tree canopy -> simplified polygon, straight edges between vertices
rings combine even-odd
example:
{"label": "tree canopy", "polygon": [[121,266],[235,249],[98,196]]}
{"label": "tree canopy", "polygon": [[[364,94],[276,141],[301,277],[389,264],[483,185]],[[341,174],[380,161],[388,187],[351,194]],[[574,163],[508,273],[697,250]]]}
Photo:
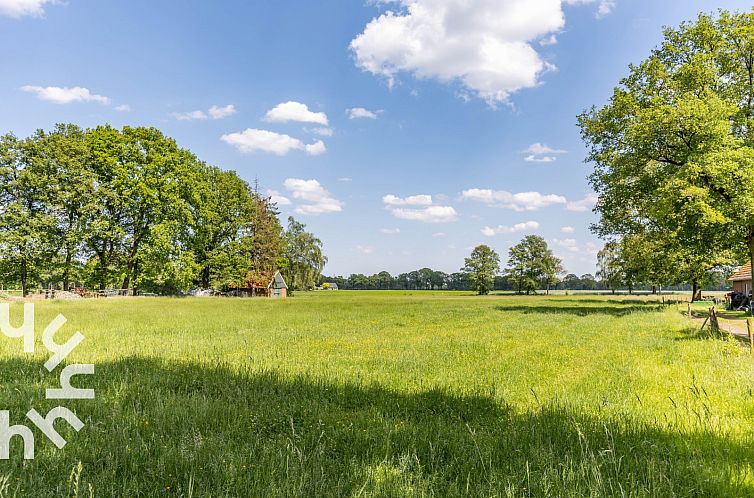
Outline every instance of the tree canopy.
{"label": "tree canopy", "polygon": [[322,251],[322,242],[313,234],[305,230],[306,226],[289,216],[288,226],[284,234],[285,247],[284,258],[286,262],[284,275],[289,287],[289,291],[312,289],[317,283],[327,260]]}
{"label": "tree canopy", "polygon": [[544,286],[549,291],[550,286],[557,283],[557,276],[563,272],[561,260],[555,257],[542,237],[534,235],[525,236],[522,241],[510,248],[508,262],[504,271],[508,278],[515,283],[517,293],[524,293],[529,294]]}
{"label": "tree canopy", "polygon": [[495,276],[500,272],[500,259],[498,254],[487,245],[479,245],[474,249],[469,257],[465,259],[465,265],[462,269],[467,275],[472,288],[477,291],[480,295],[488,294],[493,288]]}
{"label": "tree canopy", "polygon": [[579,116],[582,136],[590,148],[588,159],[596,165],[590,180],[599,198],[596,209],[601,219],[593,228],[601,237],[614,238],[630,235],[663,242],[655,255],[676,268],[675,274],[698,283],[710,269],[743,255],[754,258],[754,111],[754,13],[731,13],[722,11],[717,16],[701,14],[696,21],[665,29],[663,42],[645,61],[629,68],[629,75],[619,82],[607,106],[591,109]]}
{"label": "tree canopy", "polygon": [[85,130],[70,124],[57,126],[50,132],[40,130],[24,140],[9,134],[0,137],[0,282],[5,285],[20,285],[25,296],[31,286],[53,286],[68,289],[72,283],[98,289],[116,288],[159,293],[176,293],[196,286],[221,290],[266,285],[276,269],[289,267],[306,276],[307,285],[319,274],[326,259],[315,236],[308,234],[310,241],[316,241],[318,256],[300,260],[295,249],[286,250],[286,243],[301,247],[298,237],[284,238],[275,204],[233,172],[208,165],[155,128],[101,126]]}

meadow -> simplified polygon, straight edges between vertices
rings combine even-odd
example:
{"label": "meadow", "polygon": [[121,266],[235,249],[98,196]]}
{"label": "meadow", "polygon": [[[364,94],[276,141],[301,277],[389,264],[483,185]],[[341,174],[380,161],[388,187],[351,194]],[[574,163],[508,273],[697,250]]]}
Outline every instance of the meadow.
{"label": "meadow", "polygon": [[[557,496],[561,497],[754,496],[754,359],[741,341],[699,334],[675,305],[664,306],[650,298],[619,296],[475,296],[461,293],[341,291],[299,294],[286,300],[215,298],[129,298],[37,302],[37,343],[46,324],[59,312],[69,319],[60,336],[80,330],[86,338],[67,361],[96,364],[96,375],[74,378],[74,385],[96,389],[96,399],[59,402],[44,400],[44,388],[58,386],[58,377],[43,369],[44,354],[24,355],[20,340],[0,336],[0,408],[10,410],[11,423],[24,423],[23,414],[32,406],[43,414],[60,403],[72,409],[87,425],[77,434],[61,420],[56,426],[69,443],[62,451],[38,435],[35,460],[22,461],[20,440],[12,443],[10,460],[0,462],[0,496],[182,496],[186,497],[299,496]],[[20,321],[21,305],[13,304],[11,313]]]}

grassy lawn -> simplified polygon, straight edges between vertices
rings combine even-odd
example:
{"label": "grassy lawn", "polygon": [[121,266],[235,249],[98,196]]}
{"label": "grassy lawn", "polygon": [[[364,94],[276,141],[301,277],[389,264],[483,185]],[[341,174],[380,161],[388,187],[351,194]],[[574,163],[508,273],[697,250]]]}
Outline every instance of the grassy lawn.
{"label": "grassy lawn", "polygon": [[[74,410],[87,426],[77,434],[62,420],[56,426],[70,443],[60,451],[37,431],[36,459],[20,460],[21,443],[15,440],[9,461],[0,461],[0,496],[59,497],[77,493],[81,496],[327,496],[754,496],[754,361],[740,342],[699,336],[675,306],[662,307],[648,297],[608,296],[474,296],[451,293],[351,292],[304,293],[287,300],[203,298],[180,299],[158,298],[42,302],[37,304],[38,355],[23,355],[20,340],[0,336],[0,408],[10,410],[12,423],[29,423],[22,415],[33,406],[42,414],[60,403]],[[59,380],[42,367],[41,329],[59,312],[69,319],[64,332],[79,330],[87,337],[68,362],[96,363],[96,375],[74,378],[74,385],[96,388],[96,400],[45,401],[43,388],[56,386]],[[20,317],[20,304],[11,309]]]}

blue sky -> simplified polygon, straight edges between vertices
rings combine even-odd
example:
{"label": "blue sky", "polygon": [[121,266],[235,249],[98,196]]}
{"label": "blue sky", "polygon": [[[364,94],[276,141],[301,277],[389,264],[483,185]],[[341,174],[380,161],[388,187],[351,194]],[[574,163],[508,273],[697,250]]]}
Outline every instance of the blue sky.
{"label": "blue sky", "polygon": [[329,261],[326,274],[373,273],[384,269],[394,274],[426,266],[449,272],[457,271],[474,245],[488,243],[505,258],[509,246],[530,232],[544,237],[571,273],[593,272],[600,241],[589,232],[593,199],[586,178],[590,170],[576,125],[576,115],[590,106],[603,104],[631,62],[640,62],[660,40],[662,27],[694,18],[699,11],[749,8],[744,2],[620,0],[521,0],[285,1],[197,1],[0,0],[0,44],[3,48],[0,82],[0,131],[24,136],[63,121],[92,127],[98,124],[156,126],[211,164],[236,171],[247,180],[255,179],[278,200],[283,217],[292,213],[321,238]]}

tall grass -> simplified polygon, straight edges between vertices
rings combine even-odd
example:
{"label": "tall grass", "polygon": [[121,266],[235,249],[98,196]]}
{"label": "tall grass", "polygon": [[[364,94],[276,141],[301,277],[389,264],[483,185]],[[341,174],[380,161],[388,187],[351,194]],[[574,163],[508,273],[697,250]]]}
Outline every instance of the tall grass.
{"label": "tall grass", "polygon": [[[38,331],[58,312],[69,318],[65,331],[80,330],[87,338],[68,361],[96,363],[94,378],[78,377],[77,383],[96,388],[96,399],[64,403],[88,424],[79,434],[57,423],[69,443],[62,451],[38,436],[36,460],[23,462],[17,441],[10,461],[0,462],[0,496],[608,496],[754,496],[754,361],[735,340],[712,340],[697,334],[677,310],[643,298],[596,296],[473,296],[449,293],[339,292],[302,294],[284,301],[260,299],[123,299],[40,303],[37,307]],[[43,356],[23,356],[20,341],[0,337],[0,408],[10,410],[12,423],[20,423],[30,406],[43,413],[59,403],[44,400],[44,388],[54,386],[58,379],[43,368]]]}

